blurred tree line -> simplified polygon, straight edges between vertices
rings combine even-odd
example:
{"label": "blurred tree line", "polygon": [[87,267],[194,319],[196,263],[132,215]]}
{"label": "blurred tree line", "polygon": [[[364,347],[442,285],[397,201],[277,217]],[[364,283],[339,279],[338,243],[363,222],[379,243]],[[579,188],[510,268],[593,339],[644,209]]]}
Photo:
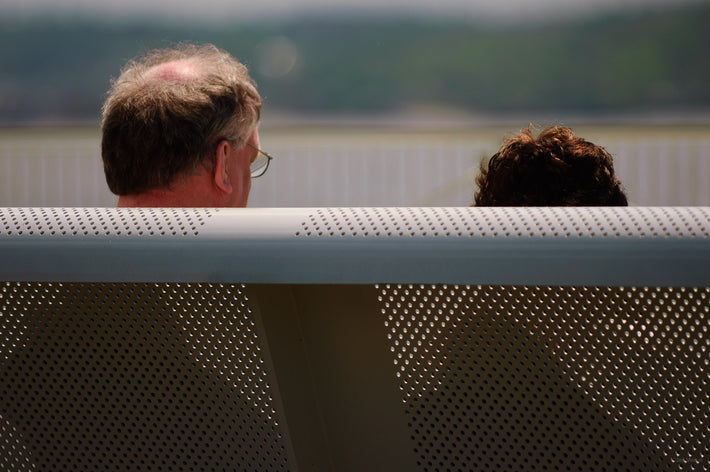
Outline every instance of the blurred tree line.
{"label": "blurred tree line", "polygon": [[543,23],[486,25],[464,20],[427,20],[419,18],[304,18],[279,21],[214,25],[65,19],[0,19],[0,123],[64,120],[97,121],[105,92],[125,61],[144,50],[180,41],[211,42],[223,47],[248,64],[269,109],[318,114],[395,112],[419,104],[443,106],[470,112],[552,112],[601,113],[659,111],[710,111],[710,4],[701,4],[678,9]]}

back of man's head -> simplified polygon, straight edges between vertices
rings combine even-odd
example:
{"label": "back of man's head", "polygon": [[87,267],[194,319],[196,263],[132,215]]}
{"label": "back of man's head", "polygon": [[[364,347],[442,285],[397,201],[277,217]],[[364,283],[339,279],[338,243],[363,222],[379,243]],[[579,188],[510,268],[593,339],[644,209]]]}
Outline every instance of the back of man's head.
{"label": "back of man's head", "polygon": [[261,115],[261,99],[246,67],[228,53],[210,45],[183,44],[173,48],[154,50],[127,64],[112,85],[102,111],[102,155],[106,179],[110,190],[117,195],[135,195],[154,189],[166,188],[178,178],[192,173],[200,166],[212,167],[211,156],[222,139],[246,139],[255,128]]}
{"label": "back of man's head", "polygon": [[528,128],[506,142],[487,162],[482,163],[480,173],[476,180],[479,190],[475,196],[475,206],[624,206],[629,203],[614,172],[612,156],[604,149],[574,135],[571,129],[564,127],[551,127],[542,131],[536,139]]}

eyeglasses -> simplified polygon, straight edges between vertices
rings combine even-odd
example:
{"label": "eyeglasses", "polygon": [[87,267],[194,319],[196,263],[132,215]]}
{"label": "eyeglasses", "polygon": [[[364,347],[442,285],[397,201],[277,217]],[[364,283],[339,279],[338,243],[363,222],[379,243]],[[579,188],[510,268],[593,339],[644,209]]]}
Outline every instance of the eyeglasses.
{"label": "eyeglasses", "polygon": [[273,157],[245,140],[243,140],[248,146],[257,151],[257,156],[255,160],[250,164],[250,168],[251,178],[257,178],[263,176],[266,172]]}

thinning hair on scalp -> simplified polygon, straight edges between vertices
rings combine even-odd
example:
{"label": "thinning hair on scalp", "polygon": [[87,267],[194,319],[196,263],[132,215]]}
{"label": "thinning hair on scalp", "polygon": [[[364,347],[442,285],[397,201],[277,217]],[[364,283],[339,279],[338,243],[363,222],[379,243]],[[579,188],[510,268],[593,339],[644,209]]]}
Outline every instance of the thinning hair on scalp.
{"label": "thinning hair on scalp", "polygon": [[488,160],[481,163],[480,172],[476,179],[478,190],[474,198],[474,206],[627,206],[628,202],[620,182],[614,172],[612,156],[603,148],[574,135],[570,128],[555,126],[544,129],[535,139],[530,128],[524,129],[516,136],[506,141],[497,153]]}
{"label": "thinning hair on scalp", "polygon": [[214,164],[212,157],[221,139],[246,139],[252,133],[260,118],[262,103],[255,84],[244,65],[228,53],[212,45],[180,44],[169,48],[152,50],[126,64],[118,78],[113,81],[102,110],[102,156],[107,184],[113,193],[119,195],[138,194],[154,188],[168,187],[175,179],[194,171],[201,165],[211,169]]}

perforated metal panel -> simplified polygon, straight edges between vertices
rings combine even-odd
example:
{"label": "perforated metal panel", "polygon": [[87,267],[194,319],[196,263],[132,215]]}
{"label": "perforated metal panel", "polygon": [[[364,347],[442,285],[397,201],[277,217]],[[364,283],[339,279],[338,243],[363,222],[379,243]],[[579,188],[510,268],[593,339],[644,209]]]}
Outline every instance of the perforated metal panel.
{"label": "perforated metal panel", "polygon": [[0,213],[0,235],[72,236],[103,235],[117,236],[121,235],[172,236],[197,236],[199,230],[212,215],[217,213],[220,209],[205,209],[197,211],[190,209],[168,208],[124,208],[120,210],[100,208],[1,208]]}
{"label": "perforated metal panel", "polygon": [[678,237],[710,237],[710,214],[706,208],[635,208],[630,213],[628,208],[536,207],[453,208],[326,208],[314,210],[302,224],[296,235],[301,237],[370,236],[392,237],[401,236],[478,237],[620,237],[655,236]]}
{"label": "perforated metal panel", "polygon": [[2,318],[0,337],[0,464],[3,470],[139,471],[289,470],[285,441],[276,413],[261,343],[242,285],[224,284],[145,284],[9,283],[0,284],[0,307]]}
{"label": "perforated metal panel", "polygon": [[409,429],[421,471],[516,470],[709,470],[710,462],[710,288],[515,287],[511,286],[382,285],[380,298],[397,375],[409,420]]}

